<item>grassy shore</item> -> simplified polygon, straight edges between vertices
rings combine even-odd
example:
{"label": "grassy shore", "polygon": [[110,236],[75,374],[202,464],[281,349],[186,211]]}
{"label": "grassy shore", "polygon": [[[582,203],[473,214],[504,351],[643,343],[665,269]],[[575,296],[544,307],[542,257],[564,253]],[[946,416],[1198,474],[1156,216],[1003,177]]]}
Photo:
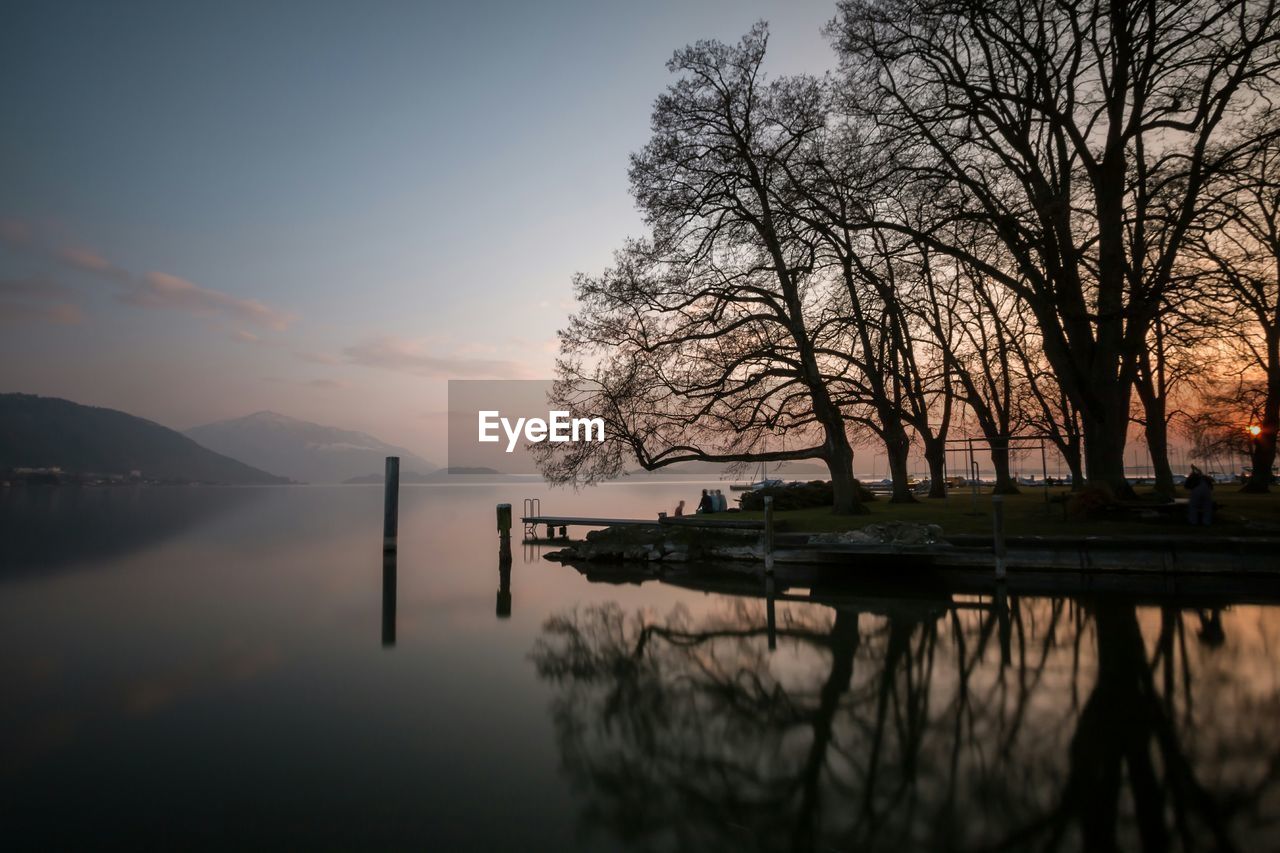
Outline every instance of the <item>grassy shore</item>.
{"label": "grassy shore", "polygon": [[[1022,494],[1006,496],[1006,531],[1008,535],[1083,536],[1097,535],[1200,536],[1280,536],[1280,492],[1266,495],[1242,494],[1235,485],[1219,485],[1215,490],[1215,501],[1221,506],[1211,527],[1191,527],[1180,512],[1167,519],[1145,521],[1128,518],[1083,519],[1064,513],[1065,488],[1050,489],[1050,501],[1046,503],[1043,488],[1025,488]],[[976,504],[970,490],[956,490],[946,499],[919,498],[915,504],[893,504],[884,496],[868,504],[870,514],[854,516],[834,516],[827,507],[774,513],[780,530],[795,532],[824,532],[856,529],[874,522],[899,521],[940,524],[945,534],[990,534],[992,530],[992,496],[990,490],[980,492]],[[730,517],[737,519],[760,519],[762,512],[742,512]]]}

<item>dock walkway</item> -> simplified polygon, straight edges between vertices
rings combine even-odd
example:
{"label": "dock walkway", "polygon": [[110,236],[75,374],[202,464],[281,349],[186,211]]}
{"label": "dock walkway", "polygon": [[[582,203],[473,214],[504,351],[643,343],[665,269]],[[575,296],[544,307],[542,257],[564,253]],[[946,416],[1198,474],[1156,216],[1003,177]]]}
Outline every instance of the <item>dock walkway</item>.
{"label": "dock walkway", "polygon": [[710,518],[705,515],[698,515],[649,519],[606,518],[546,515],[522,515],[521,520],[527,534],[538,526],[546,525],[548,532],[548,538],[554,538],[553,530],[561,527],[562,533],[570,526],[584,527],[642,527],[681,526],[715,529],[764,530],[764,521]]}

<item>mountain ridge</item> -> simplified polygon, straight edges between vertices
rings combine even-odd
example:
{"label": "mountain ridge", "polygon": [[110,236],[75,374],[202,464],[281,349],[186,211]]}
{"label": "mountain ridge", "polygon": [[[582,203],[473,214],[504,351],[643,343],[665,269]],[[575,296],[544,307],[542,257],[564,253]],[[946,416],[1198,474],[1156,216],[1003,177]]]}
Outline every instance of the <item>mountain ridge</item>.
{"label": "mountain ridge", "polygon": [[0,394],[0,468],[61,468],[64,472],[127,475],[136,470],[147,480],[240,484],[284,484],[287,480],[205,447],[176,430],[120,410],[81,404],[66,399],[14,392]]}
{"label": "mountain ridge", "polygon": [[400,456],[403,469],[429,473],[439,467],[404,448],[386,443],[367,433],[323,425],[268,410],[262,410],[244,416],[203,424],[184,431],[188,437],[209,448],[280,476],[303,482],[320,484],[341,483],[353,477],[364,476],[383,467],[386,456]]}

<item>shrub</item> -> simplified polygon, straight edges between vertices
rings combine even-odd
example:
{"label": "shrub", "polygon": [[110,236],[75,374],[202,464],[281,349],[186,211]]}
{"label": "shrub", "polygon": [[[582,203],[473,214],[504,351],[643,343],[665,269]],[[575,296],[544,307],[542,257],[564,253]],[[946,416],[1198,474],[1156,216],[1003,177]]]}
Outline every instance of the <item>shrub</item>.
{"label": "shrub", "polygon": [[[832,506],[834,501],[832,485],[830,481],[815,480],[811,482],[787,484],[742,493],[738,500],[742,511],[758,511],[764,508],[763,497],[768,496],[773,497],[774,510],[783,511],[828,506]],[[855,487],[858,500],[864,502],[874,501],[876,497],[859,482],[855,481]]]}
{"label": "shrub", "polygon": [[1115,497],[1110,488],[1104,485],[1091,485],[1083,488],[1071,495],[1067,503],[1067,513],[1078,518],[1090,518],[1099,517],[1107,513],[1115,503]]}

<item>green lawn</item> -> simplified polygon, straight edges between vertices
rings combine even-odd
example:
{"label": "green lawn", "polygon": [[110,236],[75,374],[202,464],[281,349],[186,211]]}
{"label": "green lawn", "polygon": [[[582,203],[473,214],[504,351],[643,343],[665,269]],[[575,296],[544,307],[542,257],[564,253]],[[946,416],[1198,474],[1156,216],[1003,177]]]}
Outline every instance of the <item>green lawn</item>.
{"label": "green lawn", "polygon": [[[1128,519],[1084,519],[1064,516],[1062,497],[1068,493],[1065,488],[1050,489],[1050,497],[1059,499],[1046,504],[1043,489],[1025,488],[1023,494],[1005,497],[1007,535],[1067,535],[1072,536],[1118,534],[1173,535],[1280,535],[1280,491],[1265,495],[1241,494],[1236,485],[1219,485],[1215,490],[1215,501],[1222,505],[1211,528],[1189,526],[1180,512],[1170,520],[1148,521]],[[982,491],[975,502],[971,492],[956,490],[946,499],[921,498],[915,504],[891,504],[884,496],[867,505],[871,514],[854,516],[835,516],[826,507],[774,513],[780,529],[792,532],[823,532],[856,529],[873,522],[906,521],[939,524],[946,533],[967,533],[988,534],[992,533],[992,496],[989,490]],[[762,512],[743,512],[732,515],[736,519],[760,519]]]}

